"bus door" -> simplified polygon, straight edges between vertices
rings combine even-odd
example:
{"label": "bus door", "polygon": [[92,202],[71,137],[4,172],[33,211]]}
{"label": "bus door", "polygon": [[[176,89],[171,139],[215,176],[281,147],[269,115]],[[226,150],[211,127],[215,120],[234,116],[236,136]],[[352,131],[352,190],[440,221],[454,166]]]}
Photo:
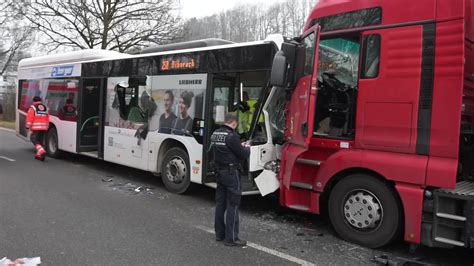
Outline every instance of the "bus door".
{"label": "bus door", "polygon": [[77,151],[80,152],[85,152],[96,157],[102,158],[103,156],[102,138],[103,134],[103,122],[104,94],[105,96],[104,87],[105,83],[103,78],[86,78],[82,80],[82,84],[80,92],[80,100],[78,108],[79,115],[77,131],[78,140]]}
{"label": "bus door", "polygon": [[236,78],[231,76],[209,75],[209,80],[208,85],[212,89],[208,90],[207,102],[211,104],[206,104],[206,117],[207,123],[204,141],[203,157],[205,162],[203,171],[204,177],[204,183],[216,182],[214,170],[212,166],[214,160],[213,153],[210,143],[210,137],[215,130],[224,124],[224,117],[227,112],[232,112],[234,104],[234,90],[236,82]]}
{"label": "bus door", "polygon": [[[215,75],[211,78],[210,93],[208,100],[209,104],[207,114],[208,127],[206,127],[206,134],[204,146],[205,148],[203,158],[205,158],[207,174],[204,179],[205,183],[215,182],[216,178],[214,167],[214,156],[210,142],[210,137],[215,130],[224,124],[224,117],[227,112],[238,112],[240,103],[243,97],[243,87],[245,83],[249,83],[250,77],[244,73],[233,73],[226,76]],[[253,180],[255,176],[249,167],[249,161],[242,162],[241,180],[242,190],[243,194],[255,194],[259,193],[257,188]],[[266,147],[260,145],[252,148],[253,152],[264,156],[272,154],[270,151],[266,154],[264,150]],[[245,132],[241,133],[243,140],[249,137],[249,132]],[[254,115],[254,120],[258,120],[258,116]]]}

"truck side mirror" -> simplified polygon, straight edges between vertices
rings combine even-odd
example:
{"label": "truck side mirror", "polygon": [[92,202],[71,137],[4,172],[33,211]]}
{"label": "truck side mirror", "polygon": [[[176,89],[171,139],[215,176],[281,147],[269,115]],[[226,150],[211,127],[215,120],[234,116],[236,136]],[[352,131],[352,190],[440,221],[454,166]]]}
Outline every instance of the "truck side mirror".
{"label": "truck side mirror", "polygon": [[275,54],[274,58],[271,72],[270,83],[273,86],[284,87],[286,86],[288,65],[286,57],[284,52],[283,51],[279,51]]}

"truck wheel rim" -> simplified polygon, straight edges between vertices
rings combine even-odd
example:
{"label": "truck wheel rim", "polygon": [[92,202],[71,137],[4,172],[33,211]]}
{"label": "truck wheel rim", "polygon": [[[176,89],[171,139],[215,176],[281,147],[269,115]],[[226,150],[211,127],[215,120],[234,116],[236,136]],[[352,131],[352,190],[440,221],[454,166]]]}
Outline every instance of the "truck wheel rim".
{"label": "truck wheel rim", "polygon": [[171,158],[166,165],[166,176],[168,180],[174,183],[179,184],[183,182],[185,180],[187,172],[186,169],[186,165],[184,161],[181,157],[176,156],[176,157]]}
{"label": "truck wheel rim", "polygon": [[353,190],[346,195],[343,207],[343,212],[347,223],[352,227],[360,231],[373,231],[379,227],[383,218],[383,209],[380,201],[374,194],[369,191],[361,189]]}

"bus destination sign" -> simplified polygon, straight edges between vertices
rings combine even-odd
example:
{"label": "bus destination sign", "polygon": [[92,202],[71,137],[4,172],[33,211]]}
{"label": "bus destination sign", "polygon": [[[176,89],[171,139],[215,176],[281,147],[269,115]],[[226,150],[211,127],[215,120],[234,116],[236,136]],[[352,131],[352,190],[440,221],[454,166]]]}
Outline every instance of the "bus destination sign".
{"label": "bus destination sign", "polygon": [[161,63],[160,66],[161,71],[182,70],[186,70],[197,69],[198,65],[199,62],[197,57],[190,55],[171,55],[173,56],[168,56],[161,59]]}

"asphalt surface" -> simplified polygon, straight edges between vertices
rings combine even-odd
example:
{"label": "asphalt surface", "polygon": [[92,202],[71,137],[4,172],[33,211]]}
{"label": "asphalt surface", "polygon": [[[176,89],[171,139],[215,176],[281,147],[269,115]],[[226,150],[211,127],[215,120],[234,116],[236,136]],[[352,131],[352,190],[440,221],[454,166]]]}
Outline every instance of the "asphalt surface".
{"label": "asphalt surface", "polygon": [[431,264],[458,265],[474,265],[474,251],[462,249],[437,249],[420,247],[410,253],[409,245],[401,241],[377,250],[364,248],[339,239],[324,216],[312,215],[285,209],[278,206],[278,199],[273,196],[263,198],[259,196],[243,197],[241,211],[241,238],[250,241],[250,245],[244,248],[228,247],[214,240],[213,230],[214,190],[198,185],[188,195],[177,195],[167,192],[160,179],[152,174],[82,156],[68,154],[60,159],[47,158],[45,162],[34,160],[32,144],[19,139],[13,132],[0,129],[0,259],[5,256],[11,259],[40,256],[43,265],[266,265],[296,265],[300,264],[331,265],[375,265],[371,260],[374,256],[386,255],[390,259],[397,261],[405,259]]}

